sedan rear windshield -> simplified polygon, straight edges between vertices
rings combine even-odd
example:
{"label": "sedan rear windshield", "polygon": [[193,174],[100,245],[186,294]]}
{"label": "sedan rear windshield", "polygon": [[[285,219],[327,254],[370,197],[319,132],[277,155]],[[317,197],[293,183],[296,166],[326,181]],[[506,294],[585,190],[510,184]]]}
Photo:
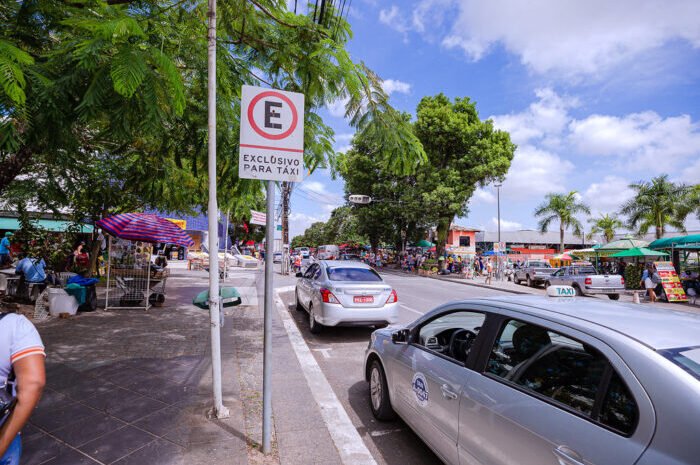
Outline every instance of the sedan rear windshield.
{"label": "sedan rear windshield", "polygon": [[661,354],[679,366],[699,380],[700,380],[700,346],[695,346],[693,347],[688,347],[663,350],[660,351]]}
{"label": "sedan rear windshield", "polygon": [[370,282],[381,282],[382,278],[374,271],[370,269],[360,268],[346,268],[338,267],[336,268],[328,268],[327,270],[328,276],[331,281],[347,281]]}

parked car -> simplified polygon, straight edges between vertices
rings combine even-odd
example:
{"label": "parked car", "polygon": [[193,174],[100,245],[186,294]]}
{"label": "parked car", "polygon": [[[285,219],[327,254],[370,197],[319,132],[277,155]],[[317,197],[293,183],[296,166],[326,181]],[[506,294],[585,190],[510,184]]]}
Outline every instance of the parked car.
{"label": "parked car", "polygon": [[342,325],[365,326],[384,325],[395,323],[398,318],[398,297],[396,291],[377,273],[364,263],[349,261],[322,261],[311,263],[304,273],[297,273],[298,280],[295,290],[297,311],[308,311],[310,332],[319,333],[324,326],[337,326]]}
{"label": "parked car", "polygon": [[320,260],[335,260],[340,258],[340,251],[338,246],[334,245],[320,245],[317,250],[317,258]]}
{"label": "parked car", "polygon": [[550,276],[545,283],[545,287],[552,285],[564,285],[573,287],[577,295],[590,295],[605,294],[612,300],[618,300],[621,292],[625,291],[625,285],[624,278],[619,275],[598,274],[593,265],[581,266],[575,266],[566,266],[559,269]]}
{"label": "parked car", "polygon": [[513,278],[514,284],[519,284],[523,281],[526,282],[527,286],[533,287],[539,284],[544,284],[547,279],[555,270],[547,260],[530,260],[525,262],[522,266],[514,270]]}
{"label": "parked car", "polygon": [[282,252],[274,252],[273,255],[273,263],[281,263],[283,258],[283,256]]}
{"label": "parked car", "polygon": [[369,385],[369,405],[378,420],[390,420],[398,414],[446,464],[629,465],[697,465],[700,446],[700,314],[574,297],[556,298],[533,296],[511,296],[466,300],[442,305],[405,327],[374,330],[365,357],[364,376]]}
{"label": "parked car", "polygon": [[295,254],[300,254],[302,257],[302,259],[308,259],[310,256],[310,251],[308,247],[298,247],[294,249]]}

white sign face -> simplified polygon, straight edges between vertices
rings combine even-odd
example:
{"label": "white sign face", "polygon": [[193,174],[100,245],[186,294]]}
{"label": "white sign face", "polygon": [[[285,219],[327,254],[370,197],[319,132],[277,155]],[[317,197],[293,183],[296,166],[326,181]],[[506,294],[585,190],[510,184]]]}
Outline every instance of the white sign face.
{"label": "white sign face", "polygon": [[303,163],[304,107],[304,94],[249,86],[242,86],[239,162],[239,177],[249,179],[302,182],[304,167]]}
{"label": "white sign face", "polygon": [[253,224],[266,226],[266,213],[251,210],[251,218],[250,223]]}

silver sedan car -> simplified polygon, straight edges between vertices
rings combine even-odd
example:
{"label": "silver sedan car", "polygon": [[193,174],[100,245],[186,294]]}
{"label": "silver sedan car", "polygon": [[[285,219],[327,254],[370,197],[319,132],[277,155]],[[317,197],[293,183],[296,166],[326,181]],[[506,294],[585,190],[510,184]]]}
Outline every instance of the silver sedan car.
{"label": "silver sedan car", "polygon": [[366,353],[365,377],[369,384],[370,406],[376,418],[387,421],[397,414],[449,465],[698,465],[700,458],[700,314],[586,299],[514,296],[510,297],[468,300],[442,305],[406,327],[375,330]]}
{"label": "silver sedan car", "polygon": [[338,261],[322,260],[312,264],[302,273],[297,273],[298,280],[295,291],[297,311],[308,311],[310,330],[313,334],[320,332],[324,326],[350,325],[361,326],[386,325],[396,322],[398,318],[398,297],[395,290],[383,280],[381,276],[364,263],[348,261]]}

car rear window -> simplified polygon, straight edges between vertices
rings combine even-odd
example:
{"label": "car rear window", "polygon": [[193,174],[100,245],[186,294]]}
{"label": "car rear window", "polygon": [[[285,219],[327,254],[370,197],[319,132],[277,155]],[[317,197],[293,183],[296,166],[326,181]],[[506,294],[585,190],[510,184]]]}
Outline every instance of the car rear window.
{"label": "car rear window", "polygon": [[360,268],[346,268],[338,267],[336,268],[328,268],[327,270],[328,276],[331,281],[348,281],[371,282],[381,282],[382,278],[374,271],[370,269]]}
{"label": "car rear window", "polygon": [[573,268],[574,274],[587,275],[593,275],[597,274],[595,268],[591,266],[592,267],[577,267]]}
{"label": "car rear window", "polygon": [[660,353],[692,375],[697,379],[700,380],[700,346],[695,346],[693,347],[686,347],[673,349],[661,350]]}

